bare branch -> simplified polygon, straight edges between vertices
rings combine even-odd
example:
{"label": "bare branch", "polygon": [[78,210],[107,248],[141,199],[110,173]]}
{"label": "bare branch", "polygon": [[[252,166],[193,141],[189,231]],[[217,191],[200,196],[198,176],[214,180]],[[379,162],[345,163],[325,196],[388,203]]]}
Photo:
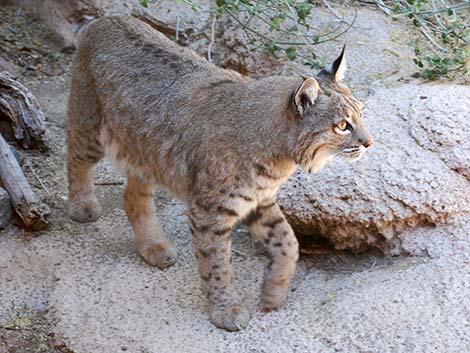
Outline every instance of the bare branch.
{"label": "bare branch", "polygon": [[211,25],[211,41],[209,44],[207,51],[207,58],[210,63],[212,63],[212,54],[211,56],[212,47],[214,46],[215,42],[215,28],[217,17],[214,13]]}

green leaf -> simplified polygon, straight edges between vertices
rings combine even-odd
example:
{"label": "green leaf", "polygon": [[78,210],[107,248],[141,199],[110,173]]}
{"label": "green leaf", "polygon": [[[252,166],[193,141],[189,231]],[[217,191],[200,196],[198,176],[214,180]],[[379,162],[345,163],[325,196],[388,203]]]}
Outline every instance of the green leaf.
{"label": "green leaf", "polygon": [[290,60],[292,61],[296,59],[297,54],[296,52],[296,48],[292,47],[290,47],[286,49],[286,54],[289,59]]}
{"label": "green leaf", "polygon": [[295,7],[295,9],[297,13],[297,15],[300,20],[305,21],[310,14],[311,12],[312,6],[308,1],[297,4]]}
{"label": "green leaf", "polygon": [[139,0],[139,2],[142,6],[147,8],[148,6],[148,0]]}
{"label": "green leaf", "polygon": [[447,58],[442,59],[442,64],[447,66],[451,64],[452,63],[452,59],[447,57]]}
{"label": "green leaf", "polygon": [[275,29],[279,29],[281,25],[284,22],[285,18],[285,14],[283,17],[283,14],[278,14],[278,15],[271,18],[269,22],[271,31],[272,30]]}
{"label": "green leaf", "polygon": [[274,43],[266,43],[265,48],[266,46],[266,49],[269,53],[274,54],[279,50],[282,49],[279,46]]}
{"label": "green leaf", "polygon": [[425,69],[421,74],[422,77],[428,80],[435,80],[439,78],[439,75],[435,70]]}
{"label": "green leaf", "polygon": [[445,33],[442,34],[442,39],[444,43],[448,44],[451,43],[451,38]]}
{"label": "green leaf", "polygon": [[421,68],[425,67],[424,66],[421,60],[414,58],[413,60],[416,65]]}

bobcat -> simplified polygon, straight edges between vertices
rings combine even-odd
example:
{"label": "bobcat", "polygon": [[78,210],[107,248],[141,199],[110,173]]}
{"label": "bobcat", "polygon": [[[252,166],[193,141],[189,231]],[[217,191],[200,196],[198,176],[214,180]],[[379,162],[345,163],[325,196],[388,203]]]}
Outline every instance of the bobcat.
{"label": "bobcat", "polygon": [[157,185],[165,187],[185,202],[188,210],[189,226],[203,288],[207,296],[211,321],[218,327],[231,331],[239,330],[247,326],[250,316],[234,287],[234,277],[231,264],[231,230],[239,220],[248,225],[254,238],[265,243],[270,259],[265,271],[260,305],[267,312],[279,306],[285,295],[299,256],[298,245],[295,235],[276,202],[276,189],[300,166],[309,172],[317,172],[336,156],[352,161],[359,159],[373,142],[362,121],[362,105],[341,82],[345,67],[344,50],[338,58],[315,77],[272,77],[256,80],[216,67],[186,48],[180,47],[146,24],[132,17],[107,17],[92,23],[81,34],[73,67],[67,126],[68,144],[67,166],[69,189],[69,215],[77,222],[91,222],[99,217],[101,209],[93,190],[93,168],[106,154],[128,178],[124,196],[124,207],[135,234],[137,250],[148,264],[164,269],[176,262],[176,248],[163,232],[156,217],[153,194]]}

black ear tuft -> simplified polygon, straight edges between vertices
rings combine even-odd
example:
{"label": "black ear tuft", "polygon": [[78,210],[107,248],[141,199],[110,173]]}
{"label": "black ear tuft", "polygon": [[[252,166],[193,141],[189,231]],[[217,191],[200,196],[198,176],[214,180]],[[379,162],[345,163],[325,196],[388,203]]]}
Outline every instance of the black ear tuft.
{"label": "black ear tuft", "polygon": [[341,52],[339,56],[332,64],[332,72],[335,74],[339,71],[341,66],[344,61],[345,63],[345,52],[346,44],[344,44]]}
{"label": "black ear tuft", "polygon": [[337,81],[341,81],[344,77],[344,74],[346,70],[346,66],[345,51],[346,45],[345,43],[340,54],[334,61],[334,62],[328,65],[322,70],[320,71],[319,76],[324,76],[328,77]]}

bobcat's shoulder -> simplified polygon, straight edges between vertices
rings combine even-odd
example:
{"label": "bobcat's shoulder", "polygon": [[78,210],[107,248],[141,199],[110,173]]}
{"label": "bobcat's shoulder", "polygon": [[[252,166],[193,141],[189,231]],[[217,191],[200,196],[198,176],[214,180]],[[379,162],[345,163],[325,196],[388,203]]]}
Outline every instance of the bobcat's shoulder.
{"label": "bobcat's shoulder", "polygon": [[231,231],[236,222],[243,221],[250,227],[252,235],[266,246],[270,259],[266,269],[260,305],[268,311],[278,306],[284,298],[298,258],[298,241],[276,202],[277,189],[299,165],[309,171],[318,171],[337,155],[347,160],[357,160],[373,142],[362,121],[361,106],[340,81],[344,66],[343,54],[329,67],[313,78],[287,77],[268,77],[258,81],[214,66],[188,49],[180,47],[141,21],[126,17],[111,17],[96,21],[87,27],[81,35],[73,68],[70,98],[68,108],[68,149],[67,162],[69,189],[69,212],[72,218],[80,222],[92,221],[99,217],[101,209],[93,189],[93,169],[97,162],[107,154],[128,178],[124,199],[124,207],[135,234],[138,252],[148,264],[164,269],[176,261],[175,246],[164,233],[156,217],[152,196],[157,184],[169,189],[187,204],[189,225],[204,291],[207,295],[211,320],[216,326],[231,330],[238,330],[248,325],[249,315],[236,290],[231,262]]}

